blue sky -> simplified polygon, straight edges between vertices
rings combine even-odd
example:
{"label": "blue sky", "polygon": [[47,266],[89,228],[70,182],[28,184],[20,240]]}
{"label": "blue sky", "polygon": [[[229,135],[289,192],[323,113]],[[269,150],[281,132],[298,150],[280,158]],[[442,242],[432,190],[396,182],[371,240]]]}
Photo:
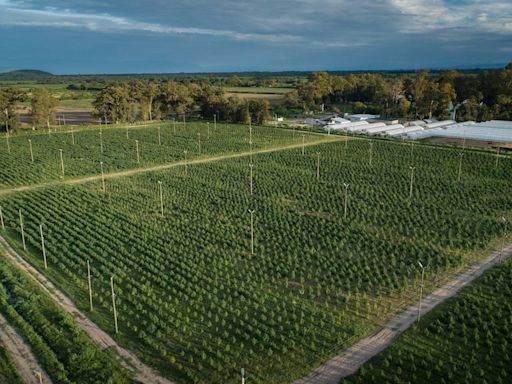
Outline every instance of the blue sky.
{"label": "blue sky", "polygon": [[120,73],[316,70],[399,69],[464,67],[502,65],[512,60],[512,1],[508,0],[225,0],[122,0],[111,1],[89,0],[0,0],[0,72],[23,68],[43,69],[55,73]]}

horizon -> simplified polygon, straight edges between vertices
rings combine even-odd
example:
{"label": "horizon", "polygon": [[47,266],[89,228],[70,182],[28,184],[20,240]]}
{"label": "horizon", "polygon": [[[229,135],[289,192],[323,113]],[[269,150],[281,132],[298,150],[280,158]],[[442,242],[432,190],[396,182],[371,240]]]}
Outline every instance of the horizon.
{"label": "horizon", "polygon": [[199,72],[128,72],[90,73],[57,73],[46,70],[34,68],[21,68],[9,69],[0,73],[0,75],[7,75],[11,73],[22,72],[29,72],[33,71],[46,73],[52,76],[128,76],[173,75],[209,75],[238,74],[242,75],[247,74],[291,74],[295,73],[299,74],[320,72],[335,73],[377,73],[381,72],[396,73],[406,73],[424,70],[436,72],[449,71],[472,71],[499,70],[505,68],[508,63],[502,63],[498,64],[487,64],[465,67],[430,67],[380,69],[369,69],[365,68],[359,69],[348,69],[344,70],[336,69],[286,70],[270,71],[262,70],[240,71]]}

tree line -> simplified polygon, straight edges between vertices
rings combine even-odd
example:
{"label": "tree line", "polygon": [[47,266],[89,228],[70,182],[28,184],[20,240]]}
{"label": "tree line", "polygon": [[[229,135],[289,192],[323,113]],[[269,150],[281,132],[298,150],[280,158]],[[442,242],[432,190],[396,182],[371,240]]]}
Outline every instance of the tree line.
{"label": "tree line", "polygon": [[43,88],[36,88],[31,91],[30,95],[19,89],[12,87],[6,88],[0,88],[0,129],[6,132],[13,132],[19,127],[20,123],[19,116],[17,111],[21,103],[29,99],[31,104],[30,115],[30,123],[33,128],[48,127],[56,122],[56,107],[59,105],[57,99],[50,95],[47,89]]}
{"label": "tree line", "polygon": [[[135,80],[130,82],[115,83],[108,85],[98,93],[93,103],[95,109],[94,114],[104,122],[109,123],[130,123],[141,120],[146,121],[165,119],[180,118],[184,115],[199,118],[237,123],[252,123],[262,125],[269,121],[269,105],[268,100],[244,100],[240,98],[226,95],[222,87],[206,84],[200,85],[193,83],[184,84],[173,81],[158,82],[146,80]],[[48,127],[56,122],[56,108],[59,102],[44,88],[35,88],[28,94],[17,88],[0,88],[0,126],[3,131],[15,131],[20,125],[19,117],[17,111],[20,103],[30,100],[30,123],[34,129]]]}
{"label": "tree line", "polygon": [[110,123],[130,123],[138,120],[149,121],[157,119],[164,119],[179,118],[184,115],[207,119],[214,119],[236,123],[246,123],[265,124],[269,118],[269,105],[268,100],[244,100],[237,97],[227,97],[222,87],[206,84],[199,85],[195,83],[182,84],[171,80],[162,82],[136,80],[130,82],[114,83],[107,86],[99,93],[93,103],[97,115],[104,121]]}
{"label": "tree line", "polygon": [[299,85],[295,90],[287,94],[287,106],[293,108],[301,108],[305,111],[323,111],[327,106],[329,110],[335,110],[344,104],[351,104],[355,112],[378,113],[385,117],[416,118],[422,119],[435,117],[443,119],[449,117],[449,110],[455,108],[458,120],[470,120],[483,121],[491,119],[501,119],[512,120],[512,62],[501,70],[490,70],[475,74],[464,74],[457,71],[449,71],[433,74],[425,70],[418,71],[412,76],[408,74],[386,78],[382,74],[370,73],[357,75],[351,74],[347,76],[331,75],[325,72],[313,73],[304,84]]}

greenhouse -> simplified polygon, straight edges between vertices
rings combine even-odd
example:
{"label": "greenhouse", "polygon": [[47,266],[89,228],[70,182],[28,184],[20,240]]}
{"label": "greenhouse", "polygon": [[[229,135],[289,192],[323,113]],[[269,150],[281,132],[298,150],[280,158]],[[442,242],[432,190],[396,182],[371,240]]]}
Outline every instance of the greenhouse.
{"label": "greenhouse", "polygon": [[429,129],[423,131],[407,133],[407,137],[414,140],[432,137],[463,138],[471,140],[478,140],[504,142],[512,142],[512,121],[491,120],[486,122],[476,123],[471,121],[462,123],[448,125],[448,126]]}

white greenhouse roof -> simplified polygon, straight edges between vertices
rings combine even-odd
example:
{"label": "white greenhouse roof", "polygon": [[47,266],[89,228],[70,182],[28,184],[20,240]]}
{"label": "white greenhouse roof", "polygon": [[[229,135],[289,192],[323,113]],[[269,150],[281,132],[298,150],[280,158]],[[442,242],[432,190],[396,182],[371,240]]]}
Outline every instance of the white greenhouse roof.
{"label": "white greenhouse roof", "polygon": [[411,133],[408,134],[408,138],[413,139],[419,139],[429,137],[465,138],[468,139],[489,141],[508,142],[512,142],[512,121],[505,121],[493,120],[491,121],[483,122],[479,123],[469,122],[454,124],[448,126],[429,129],[421,132]]}

